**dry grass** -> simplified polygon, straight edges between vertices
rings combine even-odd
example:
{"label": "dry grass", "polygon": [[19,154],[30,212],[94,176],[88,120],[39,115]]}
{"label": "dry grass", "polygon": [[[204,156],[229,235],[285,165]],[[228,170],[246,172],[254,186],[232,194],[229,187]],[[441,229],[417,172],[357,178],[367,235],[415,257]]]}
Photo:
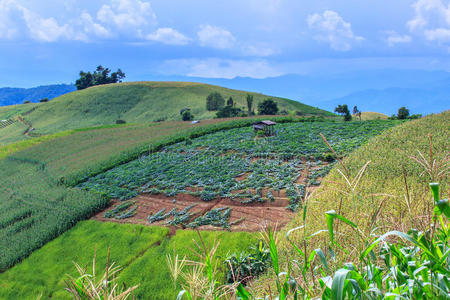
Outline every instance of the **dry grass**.
{"label": "dry grass", "polygon": [[[388,116],[384,114],[376,112],[362,112],[361,115],[361,119],[362,121],[371,120],[379,120],[377,119],[383,120],[388,119]],[[359,117],[355,115],[353,115],[354,120],[359,120]]]}

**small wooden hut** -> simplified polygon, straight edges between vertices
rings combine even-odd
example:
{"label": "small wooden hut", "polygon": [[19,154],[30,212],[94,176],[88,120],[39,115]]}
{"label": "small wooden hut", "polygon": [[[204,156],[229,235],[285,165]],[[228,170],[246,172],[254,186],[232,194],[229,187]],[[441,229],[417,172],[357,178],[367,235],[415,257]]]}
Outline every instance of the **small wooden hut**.
{"label": "small wooden hut", "polygon": [[275,135],[274,128],[273,126],[277,123],[269,120],[264,120],[253,124],[253,129],[254,127],[255,132],[262,131],[263,131],[265,136],[271,136]]}

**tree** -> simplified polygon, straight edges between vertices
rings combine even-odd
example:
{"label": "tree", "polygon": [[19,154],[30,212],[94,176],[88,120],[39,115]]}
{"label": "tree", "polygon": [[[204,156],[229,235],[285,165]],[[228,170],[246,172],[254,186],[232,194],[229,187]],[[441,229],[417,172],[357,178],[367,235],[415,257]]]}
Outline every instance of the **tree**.
{"label": "tree", "polygon": [[217,92],[213,92],[207,96],[206,103],[206,109],[209,111],[216,111],[220,109],[224,106],[225,101],[221,94]]}
{"label": "tree", "polygon": [[80,71],[79,76],[81,77],[77,79],[75,84],[78,90],[84,89],[92,86],[104,84],[114,83],[121,82],[125,78],[125,74],[120,68],[115,72],[111,73],[111,70],[108,68],[104,68],[103,66],[99,65],[93,73],[89,72]]}
{"label": "tree", "polygon": [[269,98],[258,104],[258,113],[261,115],[274,115],[278,113],[278,108],[277,104],[273,99]]}
{"label": "tree", "polygon": [[252,110],[253,100],[253,96],[249,94],[247,94],[246,99],[248,111],[248,114],[249,116],[252,115],[253,111]]}
{"label": "tree", "polygon": [[238,117],[241,113],[243,111],[239,108],[227,105],[219,110],[216,114],[217,118]]}
{"label": "tree", "polygon": [[358,116],[361,122],[362,115],[361,117],[361,111],[358,110],[357,106],[354,106],[353,109],[353,115]]}
{"label": "tree", "polygon": [[47,98],[44,98],[40,99],[41,104],[42,103],[47,102],[50,100]]}
{"label": "tree", "polygon": [[400,119],[407,119],[409,116],[409,110],[405,107],[400,107],[398,111],[397,118]]}
{"label": "tree", "polygon": [[352,117],[350,113],[347,105],[345,104],[341,105],[339,105],[335,108],[335,112],[344,116],[344,121],[351,121]]}
{"label": "tree", "polygon": [[186,109],[188,110],[183,111],[182,116],[182,120],[185,121],[192,121],[194,119],[194,115],[192,115],[190,109]]}
{"label": "tree", "polygon": [[231,106],[231,108],[234,104],[233,97],[232,99],[231,95],[227,101],[227,106]]}

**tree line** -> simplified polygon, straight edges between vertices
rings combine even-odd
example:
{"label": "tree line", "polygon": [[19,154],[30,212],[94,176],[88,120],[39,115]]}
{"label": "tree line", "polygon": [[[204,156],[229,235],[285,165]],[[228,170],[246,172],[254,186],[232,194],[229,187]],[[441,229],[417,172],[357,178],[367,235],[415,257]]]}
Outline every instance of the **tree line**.
{"label": "tree line", "polygon": [[[254,108],[254,99],[253,95],[249,94],[246,95],[246,101],[247,107],[245,111],[245,109],[236,107],[236,101],[230,96],[225,102],[225,98],[218,92],[213,92],[208,95],[206,99],[206,109],[209,111],[216,111],[216,118],[237,117],[243,117],[248,116],[255,115]],[[278,113],[279,109],[277,104],[272,98],[268,98],[261,102],[257,106],[259,115],[274,115]]]}

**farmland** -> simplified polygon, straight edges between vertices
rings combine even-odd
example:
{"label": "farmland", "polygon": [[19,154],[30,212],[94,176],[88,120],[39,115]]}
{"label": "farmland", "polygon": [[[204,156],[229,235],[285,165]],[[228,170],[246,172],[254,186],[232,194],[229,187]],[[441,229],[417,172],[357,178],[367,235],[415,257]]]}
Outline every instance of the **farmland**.
{"label": "farmland", "polygon": [[[0,243],[0,270],[6,269],[18,262],[35,250],[73,226],[79,221],[87,218],[108,204],[109,200],[96,194],[70,187],[68,183],[74,183],[118,164],[129,161],[152,149],[211,132],[251,124],[255,119],[241,119],[237,120],[211,120],[196,124],[177,122],[154,123],[135,125],[109,126],[76,130],[39,138],[8,146],[9,150],[6,158],[0,160],[0,175],[2,179],[0,186],[0,235],[2,239]],[[279,122],[293,120],[288,118],[282,119],[278,118]],[[37,141],[34,145],[31,141]]]}
{"label": "farmland", "polygon": [[[149,154],[100,174],[80,184],[79,188],[123,201],[142,195],[135,199],[127,215],[115,219],[131,219],[135,222],[145,223],[148,215],[151,223],[159,221],[159,224],[176,224],[182,227],[194,228],[199,226],[197,218],[201,217],[207,211],[213,211],[220,227],[228,230],[232,224],[237,230],[258,230],[261,219],[285,224],[291,215],[286,213],[280,218],[283,208],[294,212],[299,207],[304,196],[305,189],[311,186],[317,186],[331,168],[330,162],[325,162],[324,158],[329,157],[329,150],[318,134],[323,133],[340,156],[344,156],[367,141],[371,137],[397,124],[397,121],[373,121],[362,124],[322,122],[308,123],[290,123],[276,125],[277,136],[256,139],[252,128],[247,127],[226,130],[167,146],[158,152]],[[249,217],[256,209],[269,209],[259,219]],[[222,216],[212,210],[220,208],[224,210]],[[211,225],[212,222],[199,225]],[[177,219],[184,217],[182,221]]]}

